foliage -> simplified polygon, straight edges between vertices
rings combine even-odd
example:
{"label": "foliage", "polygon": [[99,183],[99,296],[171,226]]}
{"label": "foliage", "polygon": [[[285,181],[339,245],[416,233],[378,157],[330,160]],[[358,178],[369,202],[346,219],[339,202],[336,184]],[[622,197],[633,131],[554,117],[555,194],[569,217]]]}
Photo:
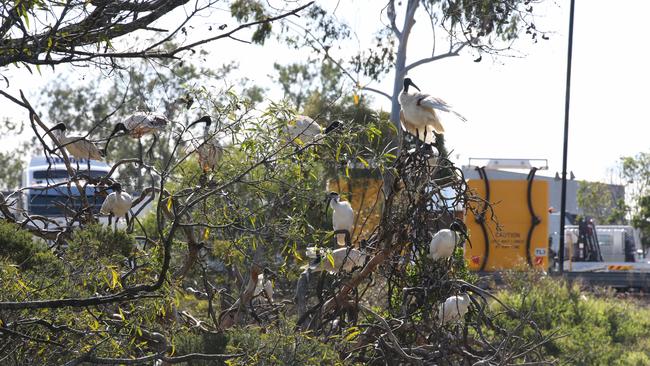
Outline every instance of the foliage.
{"label": "foliage", "polygon": [[[190,64],[163,61],[156,68],[145,62],[135,63],[126,70],[117,70],[110,88],[99,87],[106,82],[101,74],[81,86],[59,81],[51,82],[42,92],[41,110],[52,124],[63,122],[72,130],[81,131],[91,131],[91,136],[103,141],[99,136],[107,137],[111,132],[114,125],[135,111],[153,111],[163,114],[171,120],[177,120],[186,123],[206,114],[219,114],[219,110],[227,101],[218,100],[212,105],[197,103],[190,108],[186,108],[185,100],[198,98],[207,92],[206,85],[211,78],[219,79],[225,77],[235,66],[231,64],[225,65],[214,71],[196,67]],[[148,147],[152,142],[147,138],[141,140],[125,137],[114,139],[107,151],[109,159],[117,161],[142,155],[140,143]],[[124,165],[118,169],[125,189],[140,191],[150,178],[140,167]],[[154,161],[166,161],[172,154],[172,137],[177,131],[171,130],[158,135],[159,140],[153,156]],[[31,146],[36,146],[40,143],[33,137]]]}
{"label": "foliage", "polygon": [[621,174],[628,184],[626,185],[627,193],[630,197],[632,212],[631,222],[636,228],[640,229],[643,246],[647,248],[650,244],[650,153],[642,152],[633,157],[630,156],[621,158]]}
{"label": "foliage", "polygon": [[230,365],[248,365],[252,364],[259,365],[343,365],[336,347],[343,347],[343,340],[339,340],[340,344],[323,342],[317,337],[306,333],[294,331],[295,325],[285,320],[281,320],[278,324],[270,328],[263,328],[256,326],[250,326],[232,330],[228,332],[229,342],[226,350],[231,353],[244,353],[248,355],[238,360],[232,360],[226,364]]}
{"label": "foliage", "polygon": [[[546,339],[516,308],[494,318],[509,320],[497,328],[484,311],[488,295],[473,286],[460,248],[450,260],[431,261],[426,254],[433,233],[453,223],[455,214],[443,202],[442,189],[451,189],[459,206],[473,200],[457,169],[438,144],[440,156],[436,161],[423,149],[391,149],[399,134],[385,113],[372,110],[358,92],[362,87],[356,78],[353,93],[343,88],[341,78],[355,78],[329,53],[333,44],[351,35],[347,27],[322,8],[308,3],[288,11],[257,0],[228,1],[231,16],[244,25],[227,31],[225,25],[207,29],[220,35],[202,35],[192,41],[192,19],[215,7],[216,2],[201,3],[164,33],[152,22],[178,7],[181,2],[68,3],[62,11],[53,11],[54,2],[17,2],[3,13],[2,36],[0,66],[16,61],[27,65],[69,62],[85,66],[99,63],[109,73],[82,85],[51,85],[38,113],[23,94],[19,99],[0,91],[2,95],[24,109],[37,136],[60,120],[101,144],[117,121],[135,110],[164,112],[172,124],[160,134],[151,159],[131,137],[119,136],[109,149],[107,160],[119,167],[119,174],[95,180],[75,174],[71,183],[107,190],[116,181],[153,198],[153,212],[136,226],[135,234],[98,225],[88,206],[67,217],[48,220],[46,229],[36,227],[32,216],[7,217],[51,245],[57,257],[43,247],[32,250],[24,236],[12,245],[21,249],[0,259],[0,358],[11,364],[148,364],[155,362],[203,364],[337,364],[345,362],[402,364],[411,362],[472,364],[483,361],[532,363],[545,361],[537,349]],[[445,57],[457,54],[465,45],[488,51],[494,35],[510,40],[530,12],[517,0],[504,10],[494,0],[480,6],[411,0],[402,4],[391,0],[387,9],[390,24],[377,34],[377,45],[347,63],[371,81],[395,67],[395,82],[400,82],[406,70],[406,45],[417,8],[428,11],[433,26],[447,27],[452,45]],[[277,66],[287,101],[256,108],[262,91],[254,86],[245,91],[216,87],[209,81],[226,77],[233,64],[212,72],[177,59],[186,50],[193,57],[208,58],[199,46],[246,28],[253,28],[252,41],[262,45],[273,31],[294,47],[308,45],[325,56],[325,64]],[[333,182],[357,210],[353,243],[368,259],[358,268],[315,276],[304,270],[306,247],[330,248],[336,246],[324,193]],[[438,307],[447,297],[464,292],[472,294],[471,312],[454,324],[438,322]],[[290,136],[287,131],[299,107],[323,126],[340,119],[341,127],[328,134]],[[208,170],[198,165],[196,149],[216,141],[220,144],[217,165]],[[307,8],[299,38],[285,33],[295,20],[270,25]],[[62,148],[48,138],[34,143],[38,151],[58,155]],[[406,11],[403,33],[394,27],[396,3]],[[353,187],[374,188],[371,209],[366,211],[365,196]],[[145,26],[152,37],[135,43],[132,32]],[[212,124],[188,128],[188,123],[203,115],[211,116]],[[16,265],[16,253],[21,257],[36,258],[32,269]],[[486,334],[468,347],[466,334]],[[124,64],[131,58],[143,58],[145,63]],[[41,13],[49,15],[36,26]],[[275,292],[265,299],[269,285]],[[266,290],[262,297],[257,282]]]}
{"label": "foliage", "polygon": [[9,262],[19,266],[24,269],[30,269],[36,267],[44,266],[56,260],[53,255],[49,252],[44,244],[40,241],[33,240],[32,236],[27,232],[21,229],[15,224],[3,221],[0,221],[0,258],[3,258]]}
{"label": "foliage", "polygon": [[[555,359],[560,364],[583,365],[637,365],[646,364],[650,359],[650,343],[646,341],[650,333],[650,311],[645,307],[630,300],[617,299],[613,291],[604,291],[594,294],[587,293],[578,283],[572,283],[531,272],[513,273],[505,279],[508,287],[497,294],[504,303],[530,314],[531,318],[544,333],[554,336],[551,340],[543,345],[544,352],[549,359]],[[494,310],[499,312],[502,308],[495,303]]]}
{"label": "foliage", "polygon": [[89,259],[104,256],[120,255],[124,257],[128,257],[133,253],[135,242],[132,236],[121,230],[116,231],[109,227],[100,225],[91,225],[82,230],[76,231],[70,242],[67,251],[72,252],[81,258]]}
{"label": "foliage", "polygon": [[15,189],[21,184],[22,173],[25,164],[19,157],[24,154],[20,154],[20,150],[9,153],[4,153],[0,152],[0,190],[7,189]]}
{"label": "foliage", "polygon": [[[150,59],[168,59],[195,52],[200,45],[230,36],[239,30],[251,27],[255,29],[252,40],[261,44],[270,36],[272,17],[278,20],[302,10],[305,6],[278,12],[266,10],[255,0],[231,1],[231,16],[238,22],[247,22],[231,32],[223,27],[211,27],[201,32],[192,32],[194,20],[208,15],[219,2],[209,1],[199,4],[190,12],[184,12],[183,6],[187,1],[145,2],[136,6],[126,3],[104,2],[74,2],[62,4],[56,1],[46,0],[42,1],[18,1],[0,8],[1,23],[0,28],[0,68],[12,65],[23,66],[31,72],[34,65],[40,74],[40,65],[78,64],[95,64],[110,69],[118,66],[119,61],[135,58]],[[163,47],[164,42],[178,38],[184,42],[172,48]],[[144,29],[149,35],[145,40],[133,41]],[[172,25],[170,30],[158,28],[163,20],[166,28]]]}
{"label": "foliage", "polygon": [[625,224],[626,207],[624,201],[624,197],[616,197],[611,187],[607,184],[599,182],[594,182],[580,181],[577,192],[577,201],[578,205],[582,210],[584,215],[594,218],[598,224],[604,225],[617,224]]}
{"label": "foliage", "polygon": [[642,196],[637,199],[636,204],[636,211],[632,218],[632,225],[636,228],[640,229],[642,241],[643,246],[646,248],[650,246],[650,196]]}

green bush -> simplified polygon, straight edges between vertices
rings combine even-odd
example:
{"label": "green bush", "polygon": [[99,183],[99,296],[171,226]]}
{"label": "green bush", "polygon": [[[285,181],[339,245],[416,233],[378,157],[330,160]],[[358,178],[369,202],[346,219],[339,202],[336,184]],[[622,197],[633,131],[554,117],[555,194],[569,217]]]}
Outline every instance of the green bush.
{"label": "green bush", "polygon": [[228,332],[229,342],[226,349],[228,353],[245,353],[244,357],[230,360],[225,363],[229,365],[337,365],[344,364],[332,344],[322,342],[317,338],[301,332],[294,332],[291,324],[283,321],[277,327],[269,328],[263,328],[252,326],[241,328],[233,328]]}
{"label": "green bush", "polygon": [[[646,341],[650,336],[650,309],[638,305],[629,300],[615,298],[611,291],[596,295],[583,291],[577,283],[570,284],[562,280],[530,273],[506,276],[508,288],[499,292],[498,297],[508,305],[528,313],[546,335],[553,335],[552,339],[544,345],[544,350],[547,355],[558,360],[560,364],[581,365],[650,365],[650,342]],[[495,304],[495,310],[501,307]]]}
{"label": "green bush", "polygon": [[30,233],[21,229],[16,224],[0,221],[0,256],[19,266],[23,269],[29,269],[36,268],[40,266],[51,266],[54,268],[59,268],[60,264],[58,260],[47,248],[41,241],[35,241]]}
{"label": "green bush", "polygon": [[132,253],[135,247],[135,239],[124,231],[120,230],[115,231],[107,226],[97,225],[90,225],[81,230],[76,230],[69,245],[68,251],[74,252],[78,257],[86,259],[99,257],[109,257],[115,255],[120,255],[127,257]]}

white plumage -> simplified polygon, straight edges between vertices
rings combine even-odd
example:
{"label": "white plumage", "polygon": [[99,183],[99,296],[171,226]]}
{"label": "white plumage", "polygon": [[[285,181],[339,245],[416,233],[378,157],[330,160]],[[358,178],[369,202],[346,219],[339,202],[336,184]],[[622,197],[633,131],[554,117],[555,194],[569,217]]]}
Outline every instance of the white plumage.
{"label": "white plumage", "polygon": [[196,148],[196,152],[198,156],[198,160],[200,165],[204,171],[214,170],[217,164],[220,160],[223,154],[223,148],[220,143],[216,137],[212,137],[210,140],[200,145]]}
{"label": "white plumage", "polygon": [[[404,78],[404,88],[399,97],[401,107],[400,116],[400,120],[403,128],[411,134],[417,137],[425,143],[433,143],[435,139],[433,132],[440,134],[444,134],[444,128],[436,111],[451,113],[463,121],[466,121],[465,117],[454,111],[451,106],[441,99],[423,93],[419,93],[420,89],[412,82],[410,78]],[[412,86],[418,90],[418,93],[408,93],[409,86]]]}
{"label": "white plumage", "polygon": [[94,143],[81,136],[67,136],[65,132],[66,131],[66,127],[64,123],[60,123],[50,129],[61,145],[71,155],[78,159],[83,159],[102,160],[105,155]]}
{"label": "white plumage", "polygon": [[273,293],[274,295],[273,285],[271,280],[265,278],[264,274],[260,274],[257,281],[253,296],[258,296],[263,293],[264,293],[267,298],[269,302],[273,302]]}
{"label": "white plumage", "polygon": [[429,250],[429,257],[434,260],[442,259],[446,259],[452,256],[454,251],[457,240],[457,235],[454,231],[447,229],[442,229],[435,234],[432,239],[430,243]]}
{"label": "white plumage", "polygon": [[120,183],[115,183],[112,187],[114,191],[107,196],[102,205],[100,210],[100,214],[109,215],[109,225],[111,224],[112,216],[116,217],[116,224],[120,217],[125,217],[128,224],[128,219],[127,215],[132,205],[132,197],[127,193],[122,191]]}
{"label": "white plumage", "polygon": [[130,135],[135,138],[139,138],[147,134],[157,132],[165,129],[170,122],[164,115],[155,113],[145,112],[136,112],[126,117],[122,122],[121,122]]}
{"label": "white plumage", "polygon": [[283,128],[283,132],[291,142],[293,141],[300,145],[304,145],[313,142],[316,138],[321,136],[322,132],[322,127],[310,117],[302,115],[297,115],[295,120],[290,120]]}
{"label": "white plumage", "polygon": [[[223,154],[223,147],[215,135],[207,137],[207,140],[200,142],[195,139],[191,140],[194,150],[198,157],[199,164],[204,172],[215,169],[216,165],[220,161]],[[212,122],[210,116],[204,116],[188,126],[188,129],[195,124],[202,122],[205,122],[207,128],[209,128]]]}
{"label": "white plumage", "polygon": [[[332,216],[332,222],[334,231],[346,230],[350,236],[350,241],[353,232],[354,220],[354,212],[349,202],[345,201],[341,201],[339,195],[335,192],[331,192],[328,196],[329,204],[333,211]],[[343,233],[338,233],[336,238],[338,246],[346,246],[346,235]]]}
{"label": "white plumage", "polygon": [[141,139],[144,135],[153,134],[153,142],[151,146],[148,150],[147,155],[151,155],[152,150],[156,143],[158,138],[156,133],[165,129],[170,122],[164,115],[146,112],[135,112],[125,118],[122,122],[118,122],[115,126],[111,134],[107,139],[104,150],[108,152],[108,146],[113,136],[119,132],[123,132],[134,138],[138,139],[140,156],[142,153],[142,144]]}
{"label": "white plumage", "polygon": [[[326,271],[333,274],[341,270],[345,272],[351,272],[354,267],[360,267],[364,265],[367,255],[355,248],[339,248],[330,252],[324,253],[319,255],[319,250],[313,247],[307,247],[306,256],[310,258],[315,258],[320,257],[320,262],[304,266],[301,269],[306,269],[308,268],[312,271]],[[328,257],[328,253],[332,256],[333,264]]]}
{"label": "white plumage", "polygon": [[461,295],[455,295],[448,298],[445,301],[439,305],[438,312],[438,317],[439,321],[443,324],[451,322],[457,320],[462,319],[469,309],[470,301],[469,295],[465,293]]}

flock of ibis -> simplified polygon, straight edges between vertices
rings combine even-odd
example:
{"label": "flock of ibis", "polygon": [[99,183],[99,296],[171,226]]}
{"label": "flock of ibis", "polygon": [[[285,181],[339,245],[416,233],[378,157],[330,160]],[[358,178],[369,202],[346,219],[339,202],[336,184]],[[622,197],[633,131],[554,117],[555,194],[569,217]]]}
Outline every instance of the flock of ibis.
{"label": "flock of ibis", "polygon": [[[324,271],[330,273],[351,272],[356,268],[364,266],[371,257],[367,254],[351,245],[351,236],[354,230],[354,211],[349,201],[343,201],[337,192],[329,192],[327,196],[327,202],[332,211],[332,225],[338,248],[327,252],[324,260],[320,248],[307,247],[307,257],[314,259],[310,264],[303,267],[305,272]],[[146,135],[153,135],[153,142],[146,153],[149,157],[157,139],[157,134],[170,126],[170,121],[163,115],[145,112],[136,112],[115,125],[102,150],[85,136],[70,136],[66,134],[66,126],[62,122],[48,130],[59,146],[78,159],[101,160],[105,158],[109,144],[113,138],[125,135],[138,140],[140,156],[143,156],[142,137]],[[453,110],[451,106],[441,99],[422,93],[410,78],[405,78],[402,91],[398,98],[401,106],[400,117],[401,126],[404,130],[426,144],[432,144],[435,140],[435,134],[443,134],[445,130],[439,118],[439,112],[453,113],[459,120],[466,121],[464,117]],[[324,128],[308,116],[298,116],[283,127],[283,133],[297,149],[309,144],[340,127],[341,123],[336,121]],[[132,204],[132,197],[122,190],[120,183],[114,183],[109,187],[114,191],[106,197],[100,210],[101,214],[109,216],[109,227],[112,217],[125,217],[128,224],[128,213]],[[446,260],[452,256],[459,241],[459,235],[453,230],[443,229],[434,234],[429,247],[429,258],[435,261]],[[214,170],[223,153],[223,149],[218,140],[213,137],[201,142],[192,140],[192,152],[196,153],[200,165],[204,172]],[[437,309],[439,321],[445,323],[460,319],[468,312],[470,301],[469,294],[464,293],[447,298]],[[259,275],[255,292],[266,296],[270,302],[273,295],[272,282]],[[187,129],[198,123],[204,123],[208,129],[212,121],[208,115],[188,125]],[[417,92],[409,93],[410,87],[417,88]]]}

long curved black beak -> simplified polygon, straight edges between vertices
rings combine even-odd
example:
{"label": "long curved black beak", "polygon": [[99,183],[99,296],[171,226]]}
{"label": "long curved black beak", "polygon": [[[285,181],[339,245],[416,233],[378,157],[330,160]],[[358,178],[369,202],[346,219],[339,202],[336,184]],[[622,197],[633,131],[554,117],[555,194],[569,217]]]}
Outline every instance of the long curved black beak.
{"label": "long curved black beak", "polygon": [[325,134],[328,134],[333,131],[339,128],[342,124],[340,121],[336,120],[337,121],[334,121],[327,126],[324,131]]}
{"label": "long curved black beak", "polygon": [[411,80],[409,84],[419,91],[421,91],[419,87],[415,85]]}
{"label": "long curved black beak", "polygon": [[48,133],[49,133],[57,128],[56,124],[55,126],[52,127],[44,132],[42,136],[41,134],[41,138],[42,138],[48,135]]}
{"label": "long curved black beak", "polygon": [[198,123],[202,123],[200,122],[206,123],[207,127],[208,125],[209,127],[212,122],[212,120],[210,116],[206,115],[193,122],[189,125],[187,127],[188,130],[193,126]]}
{"label": "long curved black beak", "polygon": [[111,133],[107,139],[103,150],[105,155],[107,153],[109,144],[112,138],[121,130],[119,127],[119,125],[116,125]]}

